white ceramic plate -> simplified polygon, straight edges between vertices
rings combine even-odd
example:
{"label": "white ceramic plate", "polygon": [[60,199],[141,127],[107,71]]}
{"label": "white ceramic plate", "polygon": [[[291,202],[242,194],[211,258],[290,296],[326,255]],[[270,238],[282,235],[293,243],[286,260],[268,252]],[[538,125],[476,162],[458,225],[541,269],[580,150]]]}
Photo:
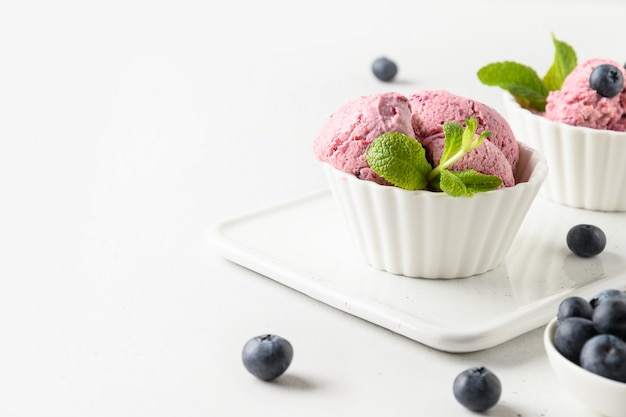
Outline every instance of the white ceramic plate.
{"label": "white ceramic plate", "polygon": [[[447,280],[429,280],[395,275],[378,270],[364,263],[357,257],[329,190],[323,190],[266,208],[222,221],[207,232],[208,243],[223,257],[266,276],[329,305],[437,349],[452,352],[468,352],[492,347],[545,324],[555,315],[558,304],[566,296],[577,295],[589,298],[605,288],[623,288],[626,284],[626,213],[606,213],[571,208],[537,198],[531,207],[504,262],[493,270],[483,274],[466,278]],[[604,252],[595,258],[579,258],[569,251],[565,242],[567,231],[573,226],[582,223],[596,224],[606,232],[608,243]]]}

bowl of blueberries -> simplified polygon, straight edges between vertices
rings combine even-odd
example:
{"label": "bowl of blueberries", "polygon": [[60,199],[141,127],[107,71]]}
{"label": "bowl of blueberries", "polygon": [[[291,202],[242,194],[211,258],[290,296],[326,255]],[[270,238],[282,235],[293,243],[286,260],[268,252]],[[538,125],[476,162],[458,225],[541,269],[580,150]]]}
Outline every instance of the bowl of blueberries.
{"label": "bowl of blueberries", "polygon": [[544,344],[549,362],[560,384],[575,397],[590,408],[603,415],[611,417],[626,417],[626,292],[618,289],[605,289],[589,300],[576,296],[567,297],[560,304],[555,318],[547,325],[544,335]]}

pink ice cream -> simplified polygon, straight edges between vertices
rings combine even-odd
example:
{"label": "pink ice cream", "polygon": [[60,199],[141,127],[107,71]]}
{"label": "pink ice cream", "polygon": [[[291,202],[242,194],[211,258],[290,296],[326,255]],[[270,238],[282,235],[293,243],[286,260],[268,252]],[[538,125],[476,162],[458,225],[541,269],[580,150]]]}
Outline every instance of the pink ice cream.
{"label": "pink ice cream", "polygon": [[464,125],[464,120],[474,116],[477,120],[478,124],[477,135],[488,129],[491,133],[490,142],[494,144],[504,155],[509,162],[512,170],[515,170],[519,156],[519,147],[516,139],[506,120],[494,109],[482,103],[466,98],[452,94],[444,90],[434,90],[414,93],[408,97],[413,111],[413,126],[417,136],[420,140],[443,132],[443,123],[450,121],[456,121]]}
{"label": "pink ice cream", "polygon": [[488,129],[492,134],[491,138],[485,139],[482,145],[459,160],[450,169],[455,170],[473,169],[487,175],[496,175],[502,179],[504,188],[515,185],[514,173],[519,156],[519,146],[507,122],[493,109],[483,104],[454,95],[445,90],[420,92],[407,97],[394,92],[361,97],[348,103],[330,117],[314,144],[314,152],[318,160],[325,162],[338,169],[353,174],[359,178],[374,181],[380,184],[390,184],[370,169],[364,156],[370,143],[381,134],[393,131],[403,133],[421,142],[427,152],[428,158],[436,165],[441,157],[444,145],[443,124],[448,121],[456,121],[464,125],[464,119],[474,116],[479,124],[477,134]]}
{"label": "pink ice cream", "polygon": [[400,132],[410,137],[415,138],[411,122],[411,109],[407,98],[397,93],[385,93],[376,95],[363,96],[347,103],[331,116],[323,127],[321,132],[314,143],[314,153],[318,160],[323,161],[340,170],[352,174],[361,179],[388,185],[389,183],[372,171],[366,161],[366,152],[372,141],[382,134],[389,132]]}
{"label": "pink ice cream", "polygon": [[[473,169],[480,173],[487,175],[495,175],[502,179],[502,187],[510,187],[515,185],[515,178],[509,162],[501,151],[491,142],[486,138],[480,147],[467,154],[452,165],[450,169],[454,171],[460,171],[468,169]],[[421,143],[427,150],[429,157],[435,165],[439,164],[444,149],[445,139],[443,133],[430,136]]]}
{"label": "pink ice cream", "polygon": [[417,137],[427,150],[428,156],[434,164],[438,164],[443,151],[445,140],[443,134],[443,126],[445,122],[454,121],[464,124],[464,120],[474,116],[478,123],[477,135],[486,130],[490,130],[491,136],[483,142],[482,146],[467,154],[453,165],[450,169],[458,171],[468,169],[472,169],[487,175],[495,175],[501,178],[504,186],[509,187],[515,185],[514,175],[519,157],[519,147],[516,139],[506,120],[494,109],[482,103],[456,95],[444,90],[434,90],[417,92],[409,96],[409,100],[413,113],[413,127]]}
{"label": "pink ice cream", "polygon": [[560,90],[549,92],[544,116],[551,120],[565,123],[570,125],[609,130],[626,131],[626,89],[614,97],[608,98],[601,96],[589,86],[589,77],[594,68],[601,64],[610,64],[621,70],[626,80],[626,72],[621,64],[610,60],[596,58],[587,61],[577,66],[566,78]]}

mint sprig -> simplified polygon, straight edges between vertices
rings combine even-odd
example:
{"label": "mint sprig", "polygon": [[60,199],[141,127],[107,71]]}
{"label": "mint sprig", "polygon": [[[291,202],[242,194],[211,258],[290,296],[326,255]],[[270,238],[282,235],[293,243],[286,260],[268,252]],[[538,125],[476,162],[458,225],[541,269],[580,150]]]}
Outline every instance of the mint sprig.
{"label": "mint sprig", "polygon": [[552,37],[555,48],[553,63],[544,77],[543,81],[548,90],[560,90],[565,79],[574,69],[577,65],[577,56],[573,48],[566,43],[558,40],[553,33]]}
{"label": "mint sprig", "polygon": [[478,123],[474,116],[469,119],[465,119],[466,127],[454,121],[445,123],[443,129],[445,138],[443,151],[439,164],[433,168],[426,158],[426,152],[420,142],[401,133],[393,132],[381,135],[372,142],[366,153],[366,160],[373,171],[394,185],[407,190],[419,190],[429,188],[433,190],[445,192],[454,197],[464,196],[469,197],[476,193],[497,189],[503,181],[497,176],[481,174],[471,169],[460,171],[449,171],[450,167],[465,155],[480,146],[486,137],[490,136],[490,131],[484,131],[476,137]]}
{"label": "mint sprig", "polygon": [[506,61],[489,64],[479,70],[477,74],[480,81],[484,84],[490,86],[497,86],[509,92],[518,102],[522,107],[536,109],[542,111],[545,109],[546,101],[549,91],[542,80],[534,69],[519,63],[510,61]]}
{"label": "mint sprig", "polygon": [[565,79],[577,65],[577,55],[571,46],[551,35],[555,49],[553,63],[543,78],[531,67],[516,62],[510,61],[491,63],[479,69],[477,76],[482,83],[489,86],[497,86],[509,92],[522,107],[541,111],[545,110],[546,101],[549,91],[560,89]]}
{"label": "mint sprig", "polygon": [[472,169],[460,171],[451,171],[445,170],[441,172],[441,177],[439,183],[440,188],[450,195],[456,197],[464,196],[468,197],[480,192],[490,191],[496,189],[501,185],[502,181],[499,177],[492,175],[487,175],[481,174]]}
{"label": "mint sprig", "polygon": [[382,176],[388,181],[397,186],[409,190],[415,190],[424,189],[428,184],[428,174],[432,171],[432,167],[426,158],[425,150],[419,142],[399,132],[390,132],[382,135],[375,139],[370,145],[366,155],[367,161],[373,171]]}

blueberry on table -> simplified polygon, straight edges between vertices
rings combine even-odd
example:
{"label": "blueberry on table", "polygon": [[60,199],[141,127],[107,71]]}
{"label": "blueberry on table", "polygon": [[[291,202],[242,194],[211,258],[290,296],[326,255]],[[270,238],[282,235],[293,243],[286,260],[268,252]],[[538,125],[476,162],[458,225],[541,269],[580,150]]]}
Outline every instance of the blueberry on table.
{"label": "blueberry on table", "polygon": [[593,337],[583,346],[580,357],[580,365],[585,369],[596,374],[621,382],[626,382],[626,342],[616,336],[609,334],[601,334]]}
{"label": "blueberry on table", "polygon": [[579,317],[586,318],[590,320],[592,317],[593,312],[593,308],[590,302],[585,299],[581,297],[576,296],[572,296],[564,299],[559,305],[557,313],[557,318],[559,322],[571,317]]}
{"label": "blueberry on table", "polygon": [[589,84],[590,88],[596,91],[600,96],[608,98],[614,97],[622,91],[624,86],[624,81],[622,73],[618,68],[610,64],[602,64],[594,68],[589,78]]}
{"label": "blueberry on table", "polygon": [[574,363],[579,364],[580,354],[585,343],[594,336],[598,334],[591,320],[579,317],[571,317],[565,319],[559,323],[554,336],[554,346],[561,354]]}
{"label": "blueberry on table", "polygon": [[460,373],[455,379],[453,385],[453,393],[458,402],[469,410],[480,412],[484,411],[496,405],[500,398],[502,390],[500,381],[495,374],[485,367],[480,366],[470,368]]}
{"label": "blueberry on table", "polygon": [[293,348],[289,341],[279,336],[271,334],[265,334],[253,338],[247,341],[243,348],[242,357],[244,365],[249,372],[260,379],[266,381],[270,381],[276,379],[286,371],[292,361],[293,355]]}
{"label": "blueberry on table", "polygon": [[396,75],[398,71],[397,65],[392,61],[385,57],[375,59],[372,65],[372,70],[374,74],[379,80],[387,82],[392,80]]}
{"label": "blueberry on table", "polygon": [[566,241],[569,248],[573,253],[581,257],[592,257],[601,253],[606,248],[606,236],[600,228],[594,225],[586,224],[579,224],[571,228],[567,234]]}

